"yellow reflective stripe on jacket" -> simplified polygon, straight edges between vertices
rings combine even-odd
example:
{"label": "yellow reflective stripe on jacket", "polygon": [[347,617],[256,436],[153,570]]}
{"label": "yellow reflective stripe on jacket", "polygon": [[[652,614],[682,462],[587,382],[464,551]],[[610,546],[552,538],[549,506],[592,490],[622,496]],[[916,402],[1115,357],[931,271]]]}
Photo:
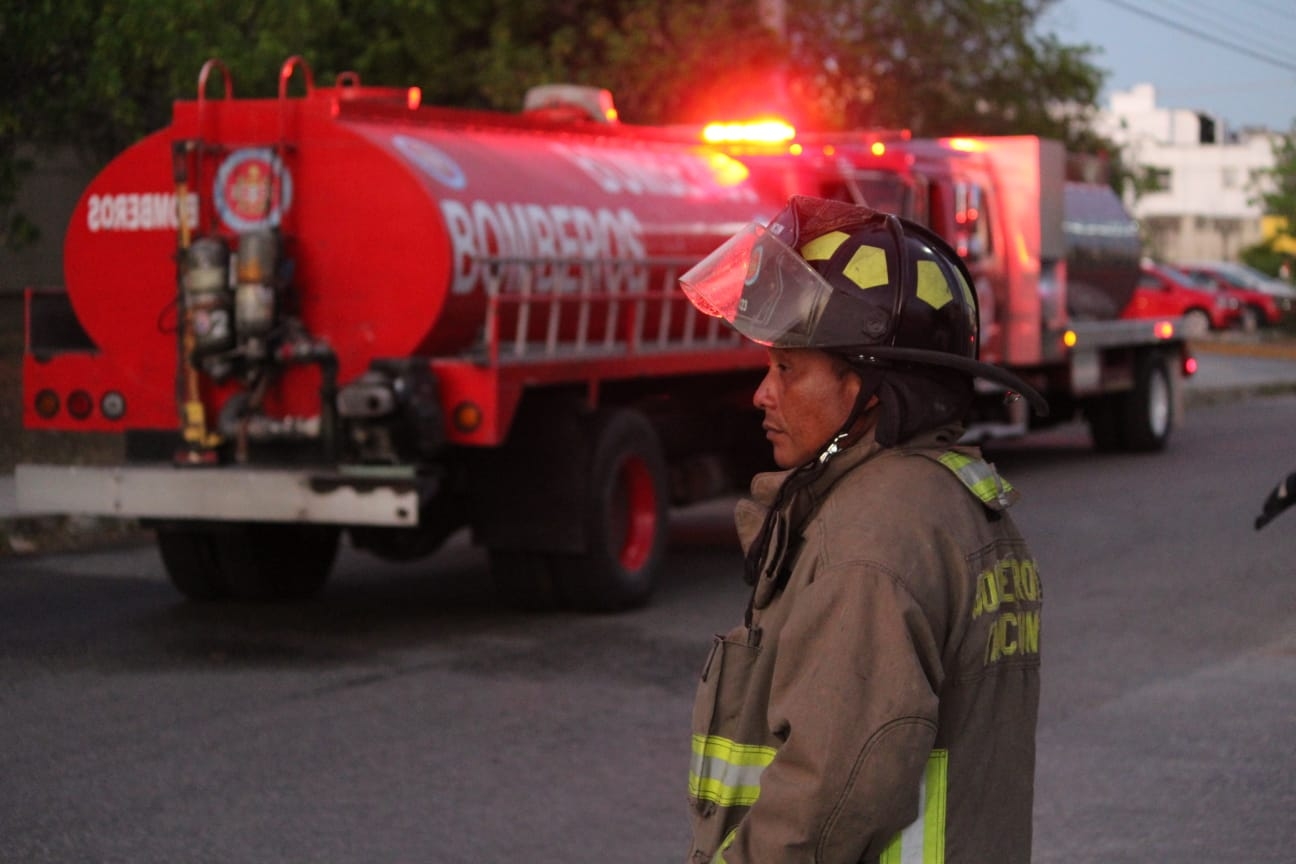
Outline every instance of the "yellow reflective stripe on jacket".
{"label": "yellow reflective stripe on jacket", "polygon": [[720,847],[711,860],[709,864],[727,864],[723,853],[733,844],[736,834],[737,828],[734,828],[727,834]]}
{"label": "yellow reflective stripe on jacket", "polygon": [[984,503],[996,509],[1004,509],[1012,503],[1013,486],[984,461],[971,458],[955,451],[946,451],[939,457],[939,461],[956,474],[966,487]]}
{"label": "yellow reflective stripe on jacket", "polygon": [[719,736],[693,735],[692,740],[692,752],[689,775],[689,793],[697,799],[712,801],[721,806],[750,806],[759,796],[759,781],[762,771],[773,760],[776,750],[771,747],[741,744]]}
{"label": "yellow reflective stripe on jacket", "polygon": [[947,795],[948,750],[933,750],[928,760],[920,788],[918,817],[889,843],[879,858],[879,864],[945,864],[945,830]]}

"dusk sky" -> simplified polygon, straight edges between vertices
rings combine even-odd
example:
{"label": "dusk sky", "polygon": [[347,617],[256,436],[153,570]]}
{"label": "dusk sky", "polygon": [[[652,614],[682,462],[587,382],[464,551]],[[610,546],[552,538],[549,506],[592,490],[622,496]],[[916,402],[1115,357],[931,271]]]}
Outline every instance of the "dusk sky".
{"label": "dusk sky", "polygon": [[1126,90],[1139,83],[1152,83],[1156,89],[1158,107],[1206,111],[1222,119],[1230,129],[1257,124],[1286,133],[1296,120],[1296,9],[1289,0],[1061,0],[1043,17],[1041,30],[1054,32],[1065,44],[1088,43],[1102,50],[1093,62],[1110,73],[1100,104],[1104,107],[1112,90]]}

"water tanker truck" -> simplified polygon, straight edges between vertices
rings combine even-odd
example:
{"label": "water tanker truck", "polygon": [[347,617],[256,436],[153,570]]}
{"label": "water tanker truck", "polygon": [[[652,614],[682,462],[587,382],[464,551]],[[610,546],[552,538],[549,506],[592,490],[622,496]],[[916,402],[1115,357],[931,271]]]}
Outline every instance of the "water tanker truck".
{"label": "water tanker truck", "polygon": [[[562,86],[539,88],[517,114],[425,107],[416,88],[368,87],[350,72],[318,87],[306,62],[292,57],[282,65],[278,98],[236,98],[225,66],[212,60],[201,69],[197,98],[175,102],[171,124],[125,150],[94,179],[73,210],[65,242],[65,291],[28,290],[23,415],[27,430],[120,434],[126,459],[119,465],[22,464],[17,471],[19,507],[30,512],[85,513],[136,519],[153,528],[167,574],[191,600],[302,598],[325,585],[341,541],[390,560],[426,559],[461,529],[488,552],[491,576],[504,596],[518,605],[608,611],[646,603],[665,550],[668,507],[737,490],[770,459],[750,397],[766,363],[763,351],[692,308],[678,288],[677,276],[749,221],[773,216],[794,192],[867,202],[929,223],[965,252],[982,296],[983,356],[1021,373],[1048,397],[1053,418],[1087,417],[1099,446],[1156,450],[1168,437],[1184,343],[1154,322],[1117,321],[1109,308],[1081,321],[1074,303],[1090,291],[1119,307],[1111,273],[1080,290],[1085,259],[1068,262],[1056,144],[1038,139],[985,139],[971,147],[880,132],[708,143],[692,129],[621,124],[606,90]],[[1023,404],[989,389],[969,436],[1025,433],[1031,427]],[[1119,261],[1129,226],[1086,227],[1077,219],[1073,249],[1086,245],[1094,272]]]}

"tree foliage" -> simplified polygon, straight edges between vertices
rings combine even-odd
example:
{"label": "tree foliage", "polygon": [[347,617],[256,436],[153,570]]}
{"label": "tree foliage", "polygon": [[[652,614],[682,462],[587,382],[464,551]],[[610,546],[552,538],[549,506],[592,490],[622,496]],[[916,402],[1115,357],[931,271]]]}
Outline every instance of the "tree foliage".
{"label": "tree foliage", "polygon": [[1260,205],[1264,216],[1274,217],[1273,222],[1277,229],[1273,236],[1267,237],[1265,241],[1242,250],[1241,256],[1247,264],[1275,276],[1283,264],[1291,265],[1293,258],[1292,250],[1296,245],[1296,125],[1288,133],[1275,136],[1272,141],[1273,163],[1270,168],[1256,172],[1250,187],[1254,196],[1251,203]]}
{"label": "tree foliage", "polygon": [[1285,222],[1284,236],[1296,239],[1296,126],[1289,133],[1273,138],[1273,166],[1258,173],[1256,187],[1259,191],[1257,200],[1266,215],[1278,217]]}
{"label": "tree foliage", "polygon": [[[293,54],[305,57],[319,82],[353,70],[369,83],[421,85],[426,103],[517,110],[528,86],[564,80],[607,87],[614,92],[623,118],[634,123],[689,122],[720,114],[776,109],[813,128],[906,127],[918,135],[1032,133],[1061,138],[1074,148],[1093,150],[1104,144],[1089,134],[1087,119],[1102,81],[1090,45],[1068,46],[1052,35],[1036,33],[1040,15],[1057,0],[803,0],[778,4],[760,0],[606,0],[595,5],[571,0],[270,0],[0,0],[0,73],[9,84],[0,106],[0,231],[9,246],[24,239],[22,221],[10,206],[29,163],[25,150],[72,144],[92,166],[102,163],[133,141],[168,122],[172,101],[195,94],[198,71],[206,59],[219,56],[231,71],[236,95],[275,95],[280,64]],[[760,10],[785,9],[782,28]],[[1057,112],[1059,104],[1081,106],[1080,114]]]}

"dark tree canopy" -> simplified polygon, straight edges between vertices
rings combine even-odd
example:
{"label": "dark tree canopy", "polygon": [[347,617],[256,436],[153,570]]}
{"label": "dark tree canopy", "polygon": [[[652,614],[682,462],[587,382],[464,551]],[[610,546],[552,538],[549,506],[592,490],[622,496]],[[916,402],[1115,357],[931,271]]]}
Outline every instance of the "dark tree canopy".
{"label": "dark tree canopy", "polygon": [[[1091,63],[1094,49],[1036,33],[1039,17],[1055,0],[744,0],[608,0],[595,4],[564,0],[126,0],[0,0],[0,73],[8,84],[0,103],[0,234],[8,246],[24,242],[24,222],[11,206],[27,165],[21,154],[54,146],[75,145],[90,164],[101,164],[139,137],[168,123],[172,101],[193,96],[203,61],[218,56],[233,73],[235,95],[274,95],[281,63],[293,54],[305,57],[319,82],[352,70],[369,84],[420,85],[429,104],[517,110],[528,86],[558,80],[612,89],[624,120],[633,123],[687,122],[727,114],[777,109],[808,128],[905,127],[919,135],[1032,133],[1061,138],[1079,150],[1099,147],[1086,125],[1104,74]],[[1055,105],[1081,106],[1079,114],[1062,115]]]}

